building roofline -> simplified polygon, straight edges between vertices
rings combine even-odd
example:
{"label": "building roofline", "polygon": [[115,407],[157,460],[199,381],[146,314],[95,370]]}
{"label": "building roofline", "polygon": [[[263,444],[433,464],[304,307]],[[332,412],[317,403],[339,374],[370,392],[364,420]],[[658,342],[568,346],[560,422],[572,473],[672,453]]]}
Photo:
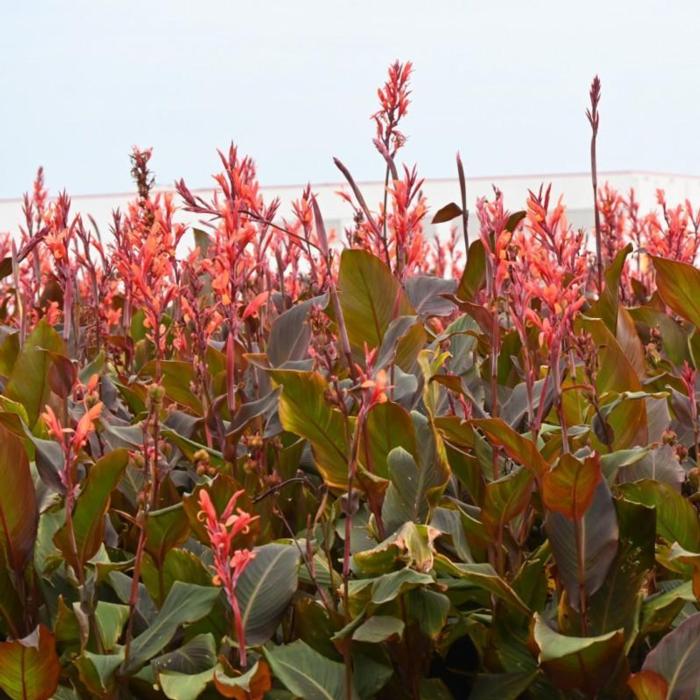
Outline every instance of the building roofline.
{"label": "building roofline", "polygon": [[[553,178],[571,178],[590,177],[590,172],[573,172],[535,173],[467,176],[467,181],[492,181],[538,179],[546,180]],[[700,175],[646,170],[612,170],[598,172],[599,179],[608,176],[650,176],[680,178],[700,181]],[[73,194],[69,195],[73,199],[122,198],[137,196],[135,191]],[[308,183],[297,183],[293,184],[261,185],[261,189],[265,190],[274,189],[295,189],[302,190]],[[340,188],[348,186],[346,182],[339,181],[315,182],[313,187],[335,187]],[[452,182],[458,179],[454,177],[424,177],[425,182]],[[19,203],[23,202],[23,196],[0,198],[0,204]],[[382,180],[362,180],[357,182],[358,186],[384,185]],[[194,193],[204,193],[211,192],[216,187],[194,187],[190,191]],[[153,191],[162,193],[174,191],[174,187],[156,187]]]}

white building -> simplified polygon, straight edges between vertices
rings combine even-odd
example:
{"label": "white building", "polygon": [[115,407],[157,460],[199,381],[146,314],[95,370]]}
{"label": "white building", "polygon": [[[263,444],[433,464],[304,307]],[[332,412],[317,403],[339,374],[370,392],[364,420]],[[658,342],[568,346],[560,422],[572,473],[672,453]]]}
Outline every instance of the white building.
{"label": "white building", "polygon": [[[497,186],[503,193],[506,206],[511,212],[524,208],[528,190],[537,190],[541,184],[552,184],[552,193],[555,198],[563,194],[569,220],[573,226],[590,228],[593,224],[592,187],[589,173],[581,173],[467,178],[468,207],[472,213],[476,197],[493,195],[492,185]],[[633,187],[640,205],[640,212],[645,213],[657,207],[656,189],[664,189],[669,204],[683,203],[687,198],[696,206],[700,206],[700,176],[694,176],[631,171],[599,173],[599,185],[608,182],[625,196]],[[127,202],[135,196],[134,192],[128,193],[72,196],[72,211],[91,215],[105,233],[109,231],[112,210],[125,207]],[[324,183],[313,186],[328,229],[334,228],[339,231],[352,224],[352,208],[336,194],[339,189],[350,189],[343,183]],[[423,189],[432,213],[451,201],[459,203],[459,186],[456,178],[425,180]],[[21,199],[0,199],[0,231],[16,231],[23,220]],[[290,216],[291,202],[301,196],[303,185],[262,187],[265,200],[269,202],[277,196],[281,201],[280,216]],[[383,198],[383,182],[360,182],[359,186],[370,208],[375,209]],[[186,212],[180,212],[183,221],[193,222],[197,218]],[[207,197],[210,190],[194,190],[195,194]],[[470,216],[470,231],[476,227],[476,216]],[[438,233],[441,227],[433,227]]]}

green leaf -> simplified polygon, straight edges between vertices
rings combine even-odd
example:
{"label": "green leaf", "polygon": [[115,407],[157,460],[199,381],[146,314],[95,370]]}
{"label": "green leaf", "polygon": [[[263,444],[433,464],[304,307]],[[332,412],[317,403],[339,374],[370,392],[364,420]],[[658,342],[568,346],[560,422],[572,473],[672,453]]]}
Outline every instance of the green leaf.
{"label": "green leaf", "polygon": [[[627,392],[639,392],[643,389],[638,375],[615,337],[600,319],[581,318],[579,325],[592,336],[598,348],[598,370],[595,383],[596,392],[601,396],[607,393],[620,394]],[[612,449],[616,450],[630,448],[647,442],[647,417],[645,401],[628,399],[619,402],[606,418],[612,430]],[[609,451],[605,445],[601,445],[599,451],[604,452]]]}
{"label": "green leaf", "polygon": [[389,681],[393,675],[394,671],[388,654],[378,653],[378,649],[374,647],[365,652],[366,647],[362,649],[353,649],[352,657],[353,665],[353,681],[354,691],[364,700],[378,697],[379,693]]}
{"label": "green leaf", "polygon": [[214,678],[215,668],[211,668],[195,674],[187,674],[174,671],[163,671],[158,674],[158,681],[164,695],[171,700],[195,700],[203,693],[207,686]]}
{"label": "green leaf", "polygon": [[115,649],[129,615],[129,606],[100,600],[97,603],[95,610],[95,616],[97,623],[97,630],[100,636],[102,647],[105,651],[111,651]]}
{"label": "green leaf", "polygon": [[403,621],[393,616],[381,615],[374,615],[361,624],[353,633],[352,638],[354,641],[372,643],[374,644],[383,642],[390,638],[395,636],[402,637],[405,625]]}
{"label": "green leaf", "polygon": [[189,535],[189,520],[181,502],[172,506],[150,512],[146,522],[146,550],[153,558],[158,568],[162,568],[167,554],[170,550],[183,543]]}
{"label": "green leaf", "polygon": [[142,579],[151,596],[160,605],[165,599],[175,581],[180,581],[205,586],[210,584],[212,577],[200,557],[185,549],[170,549],[166,555],[160,571],[151,557],[144,557],[142,568]]}
{"label": "green leaf", "polygon": [[374,370],[384,369],[394,362],[410,371],[418,353],[423,347],[426,341],[426,336],[424,328],[417,316],[400,316],[393,319],[387,328],[380,347],[377,352],[373,365]]}
{"label": "green leaf", "polygon": [[355,552],[352,560],[353,570],[359,573],[370,575],[382,574],[394,570],[398,563],[409,565],[420,571],[430,571],[433,565],[434,552],[433,541],[441,532],[427,525],[418,525],[413,522],[406,522],[394,533],[374,547]]}
{"label": "green leaf", "polygon": [[534,442],[518,433],[502,420],[498,418],[472,420],[470,424],[480,429],[493,444],[503,449],[510,458],[533,472],[536,476],[541,476],[548,470],[549,466],[538,450]]}
{"label": "green leaf", "polygon": [[74,549],[67,524],[63,526],[54,537],[54,542],[69,563],[76,571],[82,568],[97,552],[103,540],[104,526],[104,517],[109,507],[110,495],[117,485],[126,467],[129,458],[127,449],[121,448],[108,453],[94,464],[90,469],[84,486],[78,497],[73,514],[73,523],[76,551]]}
{"label": "green leaf", "polygon": [[624,496],[628,500],[643,504],[656,509],[656,527],[658,535],[672,544],[675,540],[684,548],[691,551],[700,551],[700,523],[697,512],[690,502],[685,498],[669,484],[648,480],[643,480],[638,482],[623,484],[619,487]]}
{"label": "green leaf", "polygon": [[518,700],[527,690],[538,675],[536,672],[520,672],[493,674],[479,674],[469,696],[469,700]]}
{"label": "green leaf", "polygon": [[453,563],[443,555],[437,554],[435,560],[435,568],[440,576],[448,576],[459,580],[450,582],[449,579],[439,578],[437,582],[448,585],[451,589],[459,589],[463,583],[486,591],[501,599],[515,610],[525,613],[531,612],[528,607],[506,581],[501,578],[489,563]]}
{"label": "green leaf", "polygon": [[382,517],[388,532],[393,532],[407,521],[422,523],[426,521],[429,513],[430,503],[435,497],[430,495],[441,490],[449,477],[449,472],[441,468],[441,464],[436,460],[426,465],[418,465],[412,455],[402,447],[395,447],[389,454],[387,458],[390,482],[386,495],[382,511]]}
{"label": "green leaf", "polygon": [[426,636],[435,640],[439,637],[446,625],[451,603],[447,595],[430,589],[421,587],[410,590],[406,596],[406,606],[411,619],[415,621]]}
{"label": "green leaf", "polygon": [[664,678],[668,684],[666,700],[681,700],[694,697],[697,690],[700,686],[700,613],[696,613],[684,621],[674,630],[666,635],[647,655],[641,670],[655,672]]}
{"label": "green leaf", "polygon": [[29,420],[29,425],[32,429],[46,404],[50,393],[50,388],[48,379],[49,371],[52,361],[48,351],[64,355],[66,350],[64,344],[58,333],[42,318],[27,339],[14,365],[4,392],[7,397],[22,404],[26,409]]}
{"label": "green leaf", "polygon": [[124,649],[120,648],[115,654],[96,654],[85,650],[75,661],[81,681],[95,697],[106,699],[112,697],[116,684],[115,673],[124,660]]}
{"label": "green leaf", "polygon": [[398,571],[386,574],[375,580],[372,585],[371,600],[376,605],[382,605],[393,600],[403,593],[416,587],[430,585],[434,583],[434,579],[428,574],[419,572],[409,568],[405,568]]}
{"label": "green leaf", "polygon": [[683,582],[677,582],[667,590],[651,596],[644,601],[641,609],[640,636],[665,632],[673,623],[684,606],[688,603],[694,603],[696,598],[693,592],[692,580]]}
{"label": "green leaf", "polygon": [[499,479],[486,484],[481,514],[484,525],[494,537],[498,537],[508,523],[525,509],[532,493],[534,477],[530,471],[524,468],[516,468],[509,474]]}
{"label": "green leaf", "polygon": [[625,467],[631,467],[644,458],[649,453],[649,449],[645,447],[637,447],[625,450],[619,450],[605,454],[600,455],[601,469],[603,475],[609,485],[616,484],[618,472]]}
{"label": "green leaf", "polygon": [[431,509],[446,486],[450,473],[441,439],[435,432],[429,419],[415,411],[411,415],[414,429],[417,449],[414,456],[401,447],[396,447],[388,454],[387,459],[390,482],[382,509],[382,516],[387,532],[394,532],[405,522],[423,523],[427,521]]}
{"label": "green leaf", "polygon": [[648,336],[650,329],[658,327],[661,335],[661,340],[663,349],[673,363],[679,366],[685,360],[689,359],[687,332],[682,328],[678,322],[664,312],[651,306],[641,306],[628,310],[640,331]]}
{"label": "green leaf", "polygon": [[616,333],[618,328],[619,284],[627,256],[632,252],[634,246],[630,243],[620,250],[604,272],[605,286],[599,299],[593,304],[588,312],[589,316],[601,319],[612,333]]}
{"label": "green leaf", "polygon": [[677,314],[697,327],[700,327],[700,271],[690,264],[650,255],[655,269],[657,290],[663,302]]}
{"label": "green leaf", "polygon": [[264,648],[263,652],[272,670],[274,676],[292,693],[305,700],[338,700],[346,697],[345,668],[342,664],[328,659],[315,651],[300,639],[288,645]]}
{"label": "green leaf", "polygon": [[218,588],[206,587],[183,583],[178,581],[174,583],[162,607],[149,627],[133,640],[130,656],[125,666],[125,672],[131,673],[139,668],[168,644],[180,626],[194,622],[208,615],[221,592]]}
{"label": "green leaf", "polygon": [[279,416],[284,429],[308,440],[311,444],[317,467],[327,485],[332,488],[347,489],[349,448],[347,441],[347,428],[345,419],[339,410],[330,406],[325,397],[329,385],[319,373],[288,370],[275,370],[270,373],[275,382],[282,385],[283,389],[279,400]]}
{"label": "green leaf", "polygon": [[538,662],[559,689],[566,690],[578,689],[593,695],[606,686],[616,670],[623,655],[624,635],[621,629],[604,635],[592,637],[571,637],[560,634],[551,629],[539,614],[535,613],[533,637],[539,651]]}
{"label": "green leaf", "polygon": [[[201,416],[203,411],[201,401],[191,388],[195,381],[194,369],[192,363],[178,360],[161,360],[159,365],[162,375],[161,380],[167,396],[173,401],[192,410],[196,415]],[[155,361],[151,361],[141,369],[140,374],[144,376],[156,376],[156,366]]]}
{"label": "green leaf", "polygon": [[338,283],[340,303],[351,346],[360,353],[364,353],[365,342],[371,349],[380,346],[390,322],[396,317],[415,314],[399,283],[383,262],[369,252],[359,249],[345,249],[341,256]]}
{"label": "green leaf", "polygon": [[237,584],[237,596],[246,633],[246,642],[250,645],[258,645],[267,641],[274,633],[298,586],[299,553],[295,546],[275,543],[270,543],[254,549],[255,557],[245,569]]}
{"label": "green leaf", "polygon": [[54,635],[43,625],[39,625],[30,635],[19,640],[0,642],[0,688],[13,700],[47,700],[51,698],[58,685],[60,670],[59,660],[56,653]]}
{"label": "green leaf", "polygon": [[198,673],[207,669],[211,669],[216,663],[216,646],[214,636],[209,633],[197,635],[175,650],[157,657],[150,662],[156,672],[167,670],[185,674]]}
{"label": "green leaf", "polygon": [[388,456],[393,449],[399,447],[412,454],[416,453],[416,438],[411,415],[397,403],[387,401],[373,406],[367,414],[365,425],[360,437],[360,455],[361,461],[367,470],[376,475],[383,478],[389,478]]}

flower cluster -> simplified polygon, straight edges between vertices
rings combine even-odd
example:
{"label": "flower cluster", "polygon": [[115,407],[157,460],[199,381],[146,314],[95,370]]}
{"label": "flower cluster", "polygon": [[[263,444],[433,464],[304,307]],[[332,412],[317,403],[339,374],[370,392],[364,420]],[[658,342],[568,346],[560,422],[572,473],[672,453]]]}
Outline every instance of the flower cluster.
{"label": "flower cluster", "polygon": [[237,491],[232,495],[222,513],[218,514],[209,494],[205,489],[199,491],[199,520],[204,524],[213,551],[214,583],[222,587],[232,610],[238,644],[241,667],[245,668],[247,664],[245,630],[236,593],[238,580],[245,569],[255,557],[254,551],[246,548],[235,548],[235,540],[239,535],[248,533],[251,524],[258,516],[253,516],[236,507],[236,503],[244,491]]}
{"label": "flower cluster", "polygon": [[68,501],[72,502],[78,485],[77,480],[77,466],[81,451],[85,446],[91,434],[95,432],[96,422],[101,416],[103,409],[103,403],[97,400],[97,391],[98,375],[94,374],[90,379],[85,387],[78,382],[74,388],[74,396],[81,396],[83,407],[83,414],[78,420],[75,428],[63,427],[56,414],[50,405],[46,405],[42,418],[51,437],[60,445],[63,455],[62,467],[59,472],[59,479],[65,491]]}

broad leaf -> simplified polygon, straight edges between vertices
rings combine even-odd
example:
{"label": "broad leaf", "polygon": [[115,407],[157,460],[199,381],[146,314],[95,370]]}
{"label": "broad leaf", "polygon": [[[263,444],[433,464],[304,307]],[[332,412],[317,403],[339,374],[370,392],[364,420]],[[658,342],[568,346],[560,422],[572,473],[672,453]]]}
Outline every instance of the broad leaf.
{"label": "broad leaf", "polygon": [[484,284],[486,271],[486,263],[485,252],[482,241],[478,238],[469,247],[466,264],[456,292],[457,299],[471,302]]}
{"label": "broad leaf", "polygon": [[327,382],[320,374],[313,372],[304,372],[289,370],[276,370],[270,373],[274,380],[283,387],[279,402],[279,416],[284,429],[308,440],[311,444],[316,464],[326,483],[332,488],[340,489],[347,488],[349,451],[346,420],[338,409],[331,407],[326,399]]}
{"label": "broad leaf", "polygon": [[387,459],[390,483],[381,512],[387,532],[393,532],[406,522],[411,521],[418,523],[426,522],[430,509],[445,486],[450,475],[443,448],[428,419],[415,411],[411,416],[415,430],[417,449],[415,457],[402,447],[396,447],[388,454]]}
{"label": "broad leaf", "polygon": [[50,388],[48,376],[52,360],[48,351],[59,354],[65,354],[65,346],[57,332],[42,318],[27,339],[14,365],[4,392],[7,397],[20,403],[25,407],[29,420],[30,429],[34,426],[40,414],[44,409],[50,393]]}
{"label": "broad leaf", "polygon": [[493,674],[478,674],[469,696],[469,700],[519,700],[537,676],[536,672],[520,672]]}
{"label": "broad leaf", "polygon": [[685,471],[679,461],[671,445],[664,445],[647,451],[639,459],[621,469],[620,474],[621,482],[633,482],[647,479],[670,484],[675,490],[680,492],[682,483],[685,479]]}
{"label": "broad leaf", "polygon": [[658,292],[665,304],[677,314],[696,326],[700,328],[700,271],[690,264],[651,255],[654,267]]}
{"label": "broad leaf", "polygon": [[590,316],[600,318],[612,333],[616,333],[618,327],[619,285],[627,256],[631,253],[633,248],[632,244],[628,244],[619,251],[604,273],[605,286],[599,298],[591,307],[588,313]]}
{"label": "broad leaf", "polygon": [[103,540],[104,526],[104,517],[109,507],[110,495],[117,485],[126,467],[129,458],[127,449],[117,449],[107,454],[95,463],[90,469],[84,486],[78,497],[73,514],[74,544],[66,524],[55,534],[54,541],[74,570],[81,569],[97,552]]}
{"label": "broad leaf", "polygon": [[240,578],[237,587],[237,596],[246,633],[246,642],[251,645],[258,645],[267,641],[274,633],[298,586],[299,553],[296,546],[271,543],[255,548],[255,558],[246,568]]}
{"label": "broad leaf", "polygon": [[28,636],[19,640],[0,642],[0,688],[13,700],[47,700],[51,698],[58,685],[60,673],[59,659],[56,653],[54,636],[44,625],[40,625]]}
{"label": "broad leaf", "polygon": [[391,401],[387,401],[373,406],[368,413],[360,439],[360,459],[365,468],[370,472],[383,478],[389,478],[388,456],[394,448],[399,447],[412,454],[416,453],[416,438],[411,415],[399,405]]}
{"label": "broad leaf", "polygon": [[590,506],[580,520],[572,520],[558,513],[548,512],[546,519],[546,529],[560,578],[567,593],[570,605],[575,609],[579,609],[579,601],[583,590],[588,595],[595,593],[603,584],[617,552],[619,532],[615,509],[610,491],[605,481],[600,481],[597,486]]}
{"label": "broad leaf", "polygon": [[652,507],[656,508],[656,520],[657,534],[665,539],[670,543],[676,541],[684,548],[691,551],[700,551],[700,523],[697,512],[688,500],[684,497],[669,484],[648,480],[643,480],[638,482],[623,484],[620,488],[626,499]]}
{"label": "broad leaf", "polygon": [[323,295],[296,304],[276,318],[271,327],[267,347],[267,354],[270,364],[274,367],[281,367],[287,362],[299,361],[307,357],[308,344],[311,338],[311,329],[307,319],[314,305],[324,309],[328,303],[328,295]]}
{"label": "broad leaf", "polygon": [[0,474],[3,486],[0,490],[0,561],[4,560],[14,572],[22,572],[31,557],[36,537],[38,521],[37,500],[26,451],[23,442],[3,425],[0,425]]}
{"label": "broad leaf", "polygon": [[486,484],[484,498],[482,506],[482,519],[485,526],[492,535],[497,538],[503,536],[503,528],[526,508],[531,496],[534,480],[532,473],[524,468],[517,468],[507,475],[499,479]]}
{"label": "broad leaf", "polygon": [[180,626],[197,621],[209,613],[221,592],[218,588],[175,582],[172,587],[162,607],[149,627],[132,641],[130,655],[125,666],[125,672],[133,672],[154,656],[168,644]]}
{"label": "broad leaf", "polygon": [[271,697],[267,692],[271,686],[271,678],[270,669],[267,663],[261,659],[254,664],[248,671],[237,677],[231,677],[219,672],[219,668],[214,670],[214,679],[217,691],[224,697],[239,700],[260,700]]}
{"label": "broad leaf", "polygon": [[668,684],[666,699],[671,700],[682,700],[693,697],[700,685],[700,613],[696,613],[684,621],[674,630],[665,636],[647,656],[641,670],[655,672],[666,680]]}
{"label": "broad leaf", "polygon": [[[639,392],[643,388],[638,375],[615,337],[600,319],[582,318],[579,325],[592,336],[598,348],[598,371],[596,375],[595,387],[598,394],[603,395],[607,393],[622,394],[626,392]],[[646,443],[647,435],[647,425],[646,404],[642,400],[627,399],[619,402],[606,417],[607,422],[612,429],[612,450],[623,449]],[[608,452],[607,446],[603,443],[600,448],[600,452]]]}
{"label": "broad leaf", "polygon": [[405,625],[403,621],[399,618],[387,615],[374,615],[361,624],[352,634],[352,639],[357,642],[375,643],[381,643],[392,637],[402,637]]}
{"label": "broad leaf", "polygon": [[536,476],[541,477],[548,468],[547,462],[541,455],[533,441],[519,434],[499,418],[473,420],[471,424],[480,429],[493,444],[503,449],[508,456],[512,459],[533,472]]}
{"label": "broad leaf", "polygon": [[565,453],[551,470],[545,473],[542,482],[542,497],[545,507],[549,510],[563,515],[572,520],[577,520],[581,519],[592,502],[597,485],[601,479],[601,469],[600,460],[596,454],[581,461],[569,453]]}
{"label": "broad leaf", "polygon": [[[643,586],[655,563],[654,553],[655,533],[655,512],[648,507],[619,498],[615,503],[619,526],[619,548],[602,585],[587,601],[587,628],[589,634],[596,635],[624,628],[627,641],[631,644],[638,622],[640,603],[643,597]],[[580,617],[576,611],[567,609],[566,622],[562,621],[562,627],[566,624],[566,631],[579,632],[581,628]]]}
{"label": "broad leaf", "polygon": [[504,579],[500,577],[489,563],[455,564],[442,555],[436,555],[436,570],[440,576],[448,576],[457,579],[455,582],[442,578],[437,579],[441,584],[445,584],[451,589],[459,589],[464,584],[481,589],[503,600],[513,609],[523,613],[530,613],[529,608]]}
{"label": "broad leaf", "polygon": [[172,549],[183,543],[187,538],[190,531],[188,518],[182,503],[178,503],[173,506],[150,512],[146,524],[146,550],[153,558],[158,568],[163,566],[167,553]]}
{"label": "broad leaf", "polygon": [[398,316],[412,315],[414,312],[398,282],[383,262],[368,252],[360,249],[345,249],[341,256],[338,284],[340,302],[351,346],[362,354],[365,343],[371,348],[380,347],[390,321]]}
{"label": "broad leaf", "polygon": [[439,209],[434,215],[431,221],[432,224],[444,223],[453,219],[462,214],[462,209],[455,202],[450,202]]}
{"label": "broad leaf", "polygon": [[632,674],[628,680],[628,684],[633,691],[637,700],[668,700],[668,683],[662,676],[652,671],[641,671],[638,673]]}
{"label": "broad leaf", "polygon": [[579,689],[591,695],[595,694],[607,685],[621,661],[623,655],[624,635],[621,629],[607,634],[593,637],[573,637],[560,634],[551,629],[539,614],[535,613],[533,637],[539,651],[538,662],[557,687],[563,690]]}
{"label": "broad leaf", "polygon": [[113,695],[116,687],[116,674],[117,670],[124,660],[124,649],[120,648],[115,654],[97,654],[85,650],[75,661],[80,679],[94,697],[103,698],[108,698]]}
{"label": "broad leaf", "polygon": [[294,695],[305,700],[338,700],[346,697],[345,668],[342,664],[328,659],[315,651],[300,639],[288,645],[264,648],[263,652],[272,670],[274,676]]}

